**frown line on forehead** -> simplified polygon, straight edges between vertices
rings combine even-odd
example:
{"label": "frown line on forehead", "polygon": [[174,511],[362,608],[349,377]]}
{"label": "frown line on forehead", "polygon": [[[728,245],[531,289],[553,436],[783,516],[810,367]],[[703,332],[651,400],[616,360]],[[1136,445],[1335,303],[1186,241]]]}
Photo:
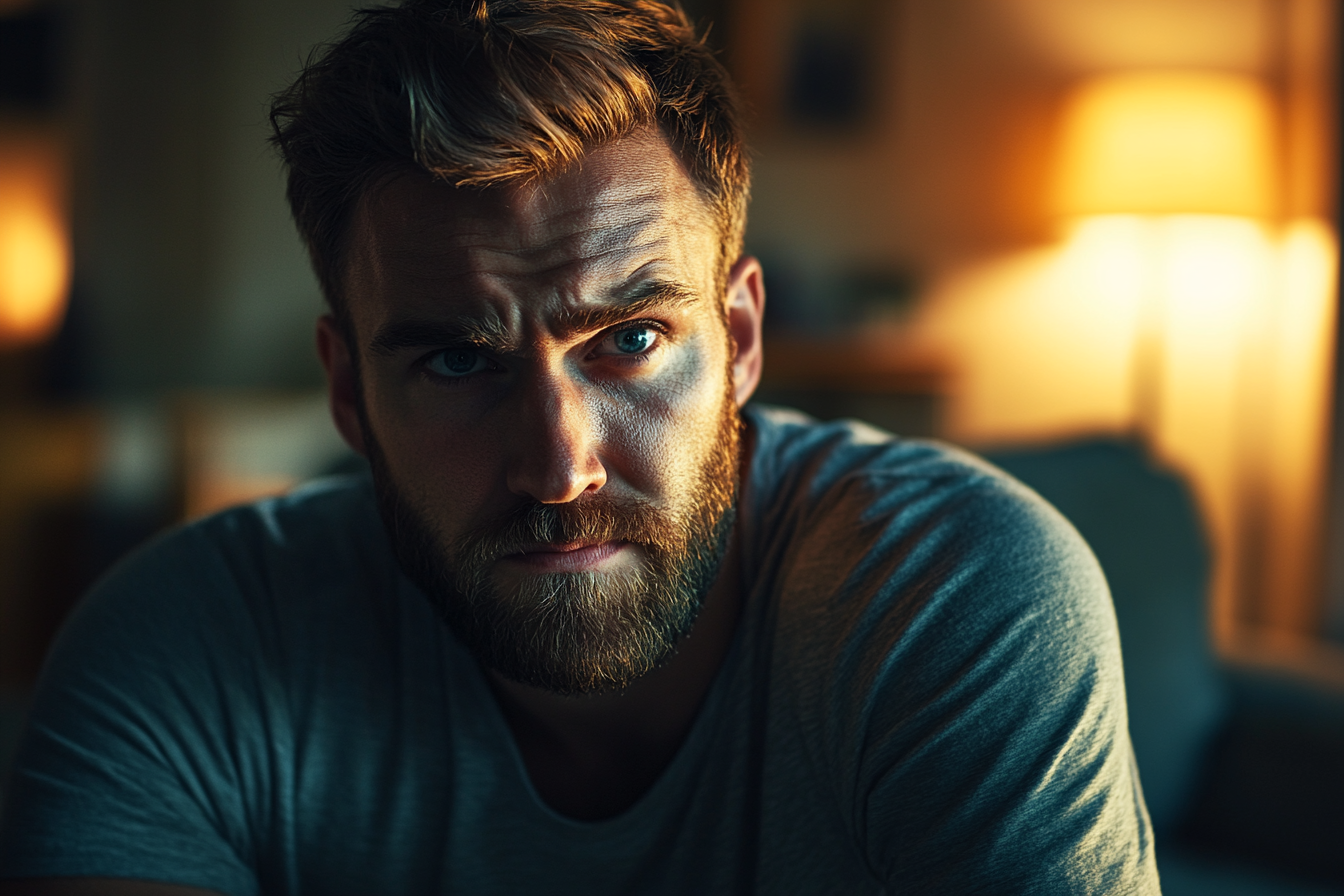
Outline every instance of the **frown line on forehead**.
{"label": "frown line on forehead", "polygon": [[713,232],[698,208],[673,201],[667,194],[652,190],[633,201],[618,201],[591,193],[562,207],[551,206],[545,213],[529,218],[510,213],[506,204],[483,197],[448,196],[437,204],[422,196],[406,200],[405,207],[382,216],[372,211],[361,221],[376,253],[401,267],[438,266],[449,256],[466,269],[503,265],[506,269],[535,276],[573,265],[600,264],[607,259],[628,255],[689,253],[687,258],[713,252]]}
{"label": "frown line on forehead", "polygon": [[[456,315],[443,319],[410,318],[390,321],[379,327],[370,342],[370,350],[380,354],[391,354],[403,349],[451,345],[470,345],[502,353],[512,353],[521,350],[521,341],[497,315]],[[562,308],[554,313],[546,323],[546,330],[560,339],[596,332],[643,315],[686,308],[701,300],[699,292],[682,284],[668,281],[646,281],[605,303]]]}

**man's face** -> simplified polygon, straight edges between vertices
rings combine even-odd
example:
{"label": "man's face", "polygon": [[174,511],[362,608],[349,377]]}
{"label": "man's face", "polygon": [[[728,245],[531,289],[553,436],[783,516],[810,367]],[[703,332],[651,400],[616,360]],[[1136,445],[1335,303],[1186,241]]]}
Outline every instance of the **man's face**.
{"label": "man's face", "polygon": [[[725,297],[717,281],[718,239],[709,212],[663,139],[639,136],[596,149],[574,170],[540,185],[478,191],[454,189],[409,174],[368,195],[354,221],[345,284],[356,364],[353,385],[359,432],[342,431],[372,460],[384,517],[403,566],[486,665],[515,680],[565,693],[619,688],[665,661],[692,624],[719,567],[731,528],[739,456],[734,345],[725,326]],[[322,347],[340,424],[339,351],[329,322]]]}

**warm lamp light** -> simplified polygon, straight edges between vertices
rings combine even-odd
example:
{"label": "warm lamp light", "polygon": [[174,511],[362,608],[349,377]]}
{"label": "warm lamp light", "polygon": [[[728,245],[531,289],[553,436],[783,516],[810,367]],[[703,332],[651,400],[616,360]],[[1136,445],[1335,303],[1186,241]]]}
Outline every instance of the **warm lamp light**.
{"label": "warm lamp light", "polygon": [[54,164],[35,164],[34,159],[0,153],[0,345],[42,341],[54,332],[63,316],[69,281],[70,254]]}
{"label": "warm lamp light", "polygon": [[1174,416],[1164,421],[1169,368],[1180,369],[1194,349],[1191,345],[1173,346],[1169,331],[1183,312],[1197,307],[1204,339],[1211,344],[1255,302],[1246,292],[1258,294],[1258,270],[1268,264],[1262,223],[1275,213],[1274,126],[1269,92],[1254,78],[1227,74],[1180,72],[1105,75],[1085,82],[1070,96],[1063,119],[1055,196],[1058,212],[1114,242],[1111,252],[1134,259],[1136,326],[1131,367],[1133,425],[1141,436],[1159,441],[1187,422]]}
{"label": "warm lamp light", "polygon": [[1182,73],[1134,73],[1104,76],[1087,81],[1074,91],[1065,108],[1056,190],[1056,211],[1067,217],[1104,214],[1214,214],[1265,218],[1274,213],[1273,115],[1268,91],[1253,78],[1226,74]]}
{"label": "warm lamp light", "polygon": [[1280,597],[1306,609],[1327,454],[1328,400],[1337,298],[1335,235],[1323,221],[1285,219],[1282,185],[1310,172],[1308,150],[1315,151],[1326,110],[1315,98],[1315,80],[1281,84],[1295,121],[1279,121],[1274,92],[1252,77],[1202,72],[1148,72],[1106,75],[1081,82],[1061,108],[1052,201],[1069,234],[1061,249],[1069,259],[1067,293],[1076,302],[1066,313],[1111,326],[1113,341],[1060,347],[1057,357],[1075,357],[1092,347],[1129,349],[1122,370],[1106,363],[1109,387],[1123,374],[1129,380],[1125,414],[1131,434],[1190,479],[1220,559],[1211,586],[1215,632],[1221,642],[1238,633],[1239,602],[1251,596],[1266,621],[1309,610],[1280,608]]}

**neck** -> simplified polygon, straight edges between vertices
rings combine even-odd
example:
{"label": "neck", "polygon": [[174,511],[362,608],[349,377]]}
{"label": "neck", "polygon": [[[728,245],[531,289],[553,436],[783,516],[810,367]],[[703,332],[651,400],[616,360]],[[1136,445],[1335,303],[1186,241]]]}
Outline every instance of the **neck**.
{"label": "neck", "polygon": [[488,678],[514,736],[535,789],[546,803],[562,814],[587,821],[613,816],[630,807],[650,788],[680,747],[729,649],[741,610],[742,596],[736,533],[692,631],[681,640],[673,657],[661,667],[633,682],[623,692],[573,696],[562,696],[489,673]]}

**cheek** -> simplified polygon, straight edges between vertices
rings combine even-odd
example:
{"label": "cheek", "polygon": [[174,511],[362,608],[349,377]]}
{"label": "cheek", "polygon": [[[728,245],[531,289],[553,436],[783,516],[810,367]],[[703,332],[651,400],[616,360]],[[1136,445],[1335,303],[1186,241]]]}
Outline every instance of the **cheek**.
{"label": "cheek", "polygon": [[419,404],[407,389],[380,387],[376,383],[366,390],[367,418],[390,473],[406,500],[437,518],[477,506],[496,490],[496,483],[502,480],[501,451],[488,438],[489,433],[461,426],[461,421],[446,418],[441,407]]}
{"label": "cheek", "polygon": [[677,497],[698,480],[703,463],[719,436],[719,424],[727,388],[727,355],[724,346],[706,337],[687,347],[671,368],[661,372],[656,382],[638,390],[638,395],[623,396],[604,404],[601,439],[607,450],[607,460],[630,486],[656,500]]}

